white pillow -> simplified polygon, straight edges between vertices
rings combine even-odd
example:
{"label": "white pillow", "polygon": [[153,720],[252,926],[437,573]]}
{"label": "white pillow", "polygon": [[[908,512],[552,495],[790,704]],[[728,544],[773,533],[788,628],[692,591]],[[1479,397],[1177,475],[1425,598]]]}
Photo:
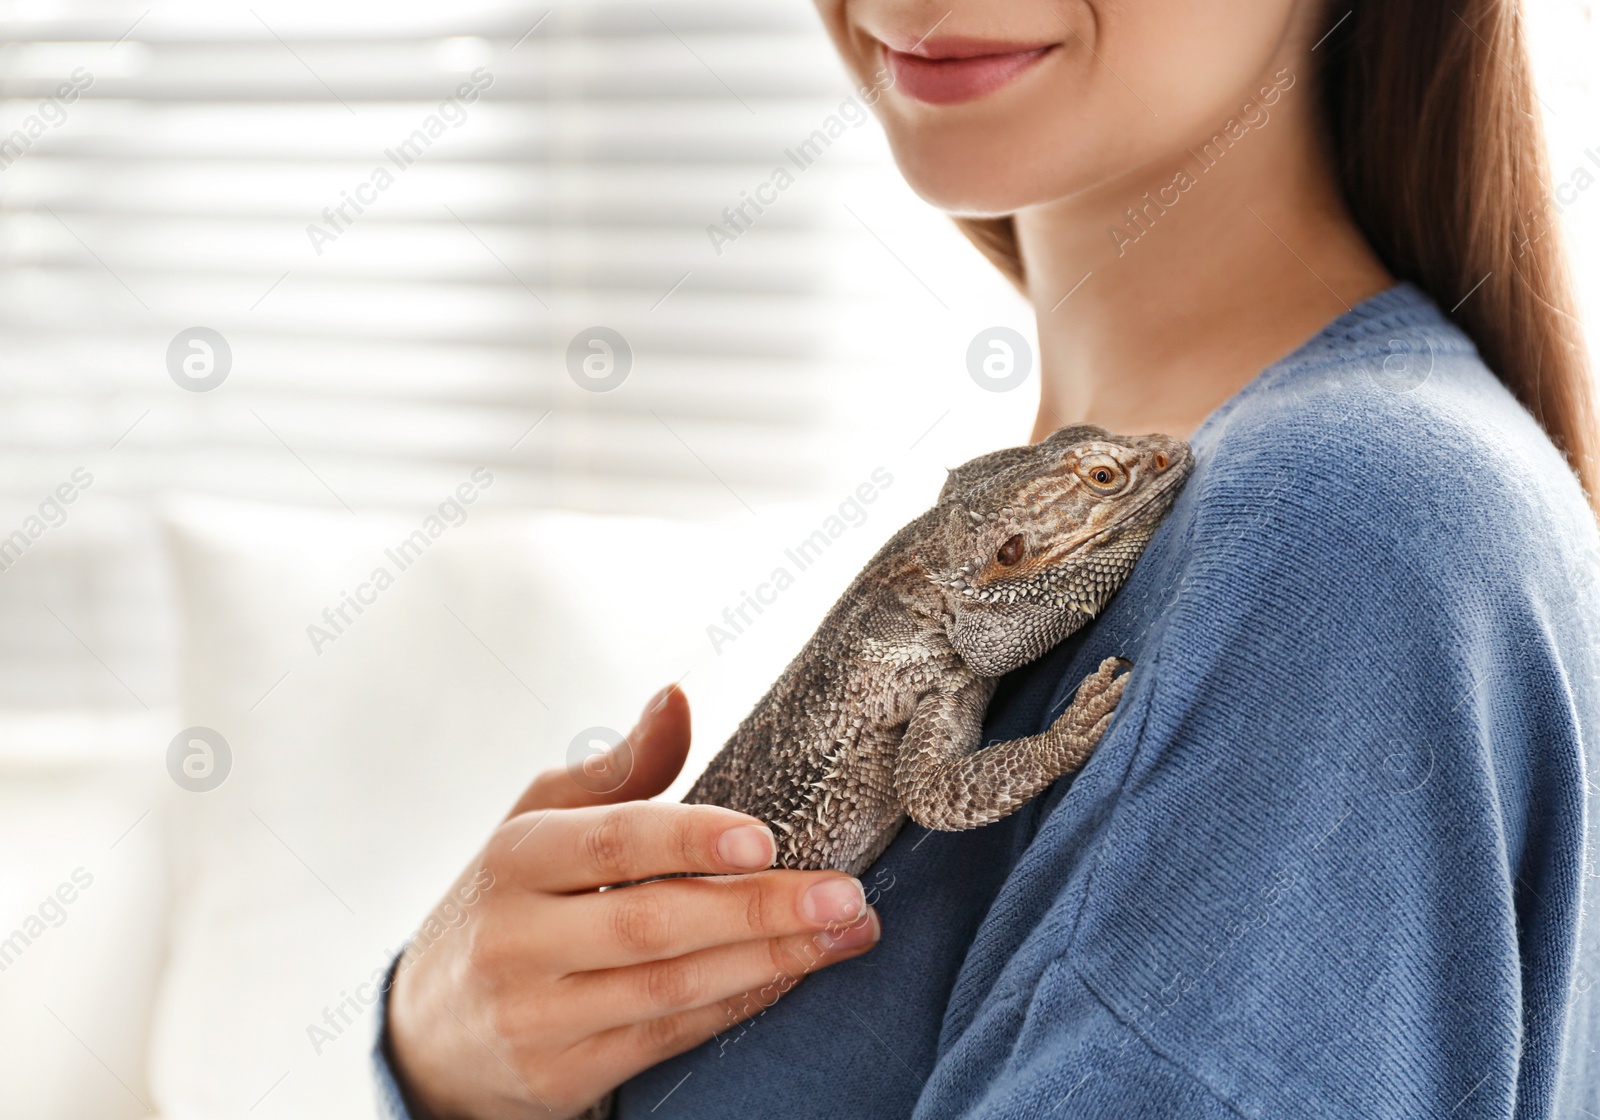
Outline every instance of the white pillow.
{"label": "white pillow", "polygon": [[[232,751],[232,771],[215,791],[187,794],[189,867],[153,1042],[151,1080],[167,1117],[353,1117],[373,1114],[367,1062],[373,1016],[359,998],[536,771],[564,763],[575,734],[596,724],[626,731],[653,690],[680,678],[696,713],[696,749],[672,796],[683,789],[794,653],[866,557],[899,523],[881,513],[815,544],[833,508],[768,510],[713,524],[558,512],[513,516],[475,507],[465,524],[428,526],[421,518],[372,518],[198,499],[176,506],[168,520],[183,608],[182,665],[186,722],[218,731]],[[397,545],[420,528],[427,547],[402,570]],[[782,566],[792,577],[779,591],[771,577]],[[813,549],[802,559],[793,548],[809,538]],[[769,599],[757,614],[745,597]],[[359,615],[345,599],[367,597]]]}
{"label": "white pillow", "polygon": [[90,1116],[112,1120],[146,1117],[151,1094],[145,1074],[149,1014],[164,946],[168,882],[166,862],[166,792],[155,753],[148,749],[167,720],[40,712],[31,716],[9,714],[0,720],[0,913],[0,1083],[5,1086],[0,1115],[58,1120]]}

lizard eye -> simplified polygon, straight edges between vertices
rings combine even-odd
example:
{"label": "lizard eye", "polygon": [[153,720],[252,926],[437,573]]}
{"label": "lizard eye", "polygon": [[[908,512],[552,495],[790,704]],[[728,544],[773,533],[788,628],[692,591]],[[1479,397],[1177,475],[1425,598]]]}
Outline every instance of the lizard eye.
{"label": "lizard eye", "polygon": [[1005,541],[996,553],[996,559],[999,564],[1005,567],[1015,566],[1023,557],[1026,550],[1025,541],[1021,535],[1014,535]]}
{"label": "lizard eye", "polygon": [[1079,473],[1097,492],[1110,493],[1120,488],[1125,482],[1125,475],[1117,461],[1106,455],[1093,455],[1085,458],[1079,465]]}

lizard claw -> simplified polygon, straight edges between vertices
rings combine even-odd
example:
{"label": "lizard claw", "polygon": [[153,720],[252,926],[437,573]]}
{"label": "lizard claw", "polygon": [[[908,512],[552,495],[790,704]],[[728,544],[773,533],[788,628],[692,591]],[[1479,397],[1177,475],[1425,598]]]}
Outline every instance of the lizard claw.
{"label": "lizard claw", "polygon": [[1105,658],[1097,669],[1082,681],[1072,701],[1056,722],[1064,729],[1070,729],[1078,735],[1090,734],[1097,723],[1106,718],[1114,711],[1124,692],[1129,678],[1126,672],[1116,675],[1116,671],[1126,666],[1131,668],[1132,663],[1120,658]]}

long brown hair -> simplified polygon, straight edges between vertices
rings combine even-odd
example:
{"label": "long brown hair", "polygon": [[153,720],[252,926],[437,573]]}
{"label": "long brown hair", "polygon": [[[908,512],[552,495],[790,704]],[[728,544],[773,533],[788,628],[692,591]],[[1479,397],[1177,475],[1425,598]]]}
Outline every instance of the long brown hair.
{"label": "long brown hair", "polygon": [[[1332,29],[1317,49],[1320,103],[1342,192],[1354,218],[1390,272],[1427,292],[1474,341],[1486,363],[1538,421],[1578,475],[1593,504],[1600,498],[1600,449],[1587,356],[1551,199],[1551,181],[1520,3],[1513,0],[1337,0],[1323,25]],[[1026,279],[1012,220],[957,218],[966,236],[1022,290]]]}

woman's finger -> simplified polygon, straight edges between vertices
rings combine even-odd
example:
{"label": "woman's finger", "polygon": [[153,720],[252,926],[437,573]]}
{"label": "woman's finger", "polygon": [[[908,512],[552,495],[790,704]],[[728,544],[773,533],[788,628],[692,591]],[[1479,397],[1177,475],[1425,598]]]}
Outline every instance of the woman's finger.
{"label": "woman's finger", "polygon": [[757,819],[717,806],[640,801],[625,804],[523,814],[502,824],[487,846],[486,861],[496,878],[530,889],[553,893],[578,892],[660,876],[686,873],[718,875],[750,873],[770,867],[777,851],[771,831]]}
{"label": "woman's finger", "polygon": [[596,761],[600,767],[622,775],[619,786],[600,793],[580,782],[569,769],[550,769],[537,776],[512,809],[507,819],[535,809],[570,808],[610,804],[653,797],[666,789],[677,776],[688,753],[691,737],[691,720],[687,698],[676,685],[668,685],[647,702],[638,722],[621,744]]}
{"label": "woman's finger", "polygon": [[714,1004],[754,1002],[756,1009],[769,1005],[810,972],[866,952],[877,943],[881,931],[876,913],[867,908],[853,922],[834,924],[825,929],[769,939],[720,945],[675,957],[626,967],[573,974],[557,982],[556,991],[569,997],[572,1020],[582,1034],[591,1034],[624,1025],[672,1016]]}
{"label": "woman's finger", "polygon": [[670,879],[617,890],[577,896],[566,900],[560,944],[538,944],[550,938],[544,931],[532,934],[536,952],[544,959],[559,959],[569,972],[584,972],[676,958],[713,947],[743,942],[761,942],[797,934],[818,935],[858,921],[868,908],[860,882],[837,871],[779,871],[745,876]]}

